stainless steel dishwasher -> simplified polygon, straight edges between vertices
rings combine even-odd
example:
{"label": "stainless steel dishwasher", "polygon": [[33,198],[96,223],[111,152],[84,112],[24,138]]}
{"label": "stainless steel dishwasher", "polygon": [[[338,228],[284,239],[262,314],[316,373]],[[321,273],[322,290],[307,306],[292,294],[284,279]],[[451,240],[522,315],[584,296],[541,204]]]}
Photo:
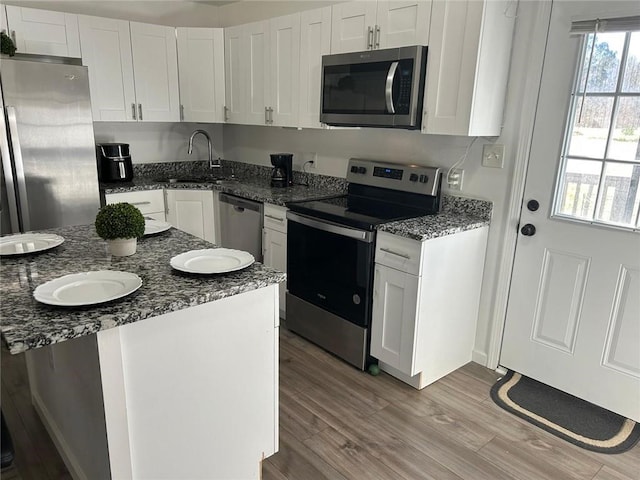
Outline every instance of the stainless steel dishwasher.
{"label": "stainless steel dishwasher", "polygon": [[263,205],[264,204],[221,192],[219,196],[220,214],[221,243],[222,247],[231,248],[246,251],[252,254],[257,261],[262,261],[262,237],[263,215]]}

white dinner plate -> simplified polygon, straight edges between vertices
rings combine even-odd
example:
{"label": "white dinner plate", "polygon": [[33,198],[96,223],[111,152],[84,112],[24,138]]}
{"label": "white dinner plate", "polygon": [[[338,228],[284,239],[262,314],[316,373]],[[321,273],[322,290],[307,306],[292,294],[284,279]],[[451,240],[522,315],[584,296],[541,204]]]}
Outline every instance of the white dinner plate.
{"label": "white dinner plate", "polygon": [[33,295],[36,300],[42,303],[59,306],[77,306],[99,304],[126,296],[137,290],[142,284],[141,278],[137,275],[132,273],[119,271],[104,270],[78,273],[66,275],[42,284],[35,289]]}
{"label": "white dinner plate", "polygon": [[0,237],[0,255],[18,255],[37,252],[47,250],[56,247],[64,242],[64,238],[55,234],[33,233],[24,233]]}
{"label": "white dinner plate", "polygon": [[149,218],[145,218],[145,228],[144,235],[151,235],[163,232],[168,230],[172,227],[169,223]]}
{"label": "white dinner plate", "polygon": [[255,262],[254,256],[245,251],[223,248],[218,248],[214,249],[209,249],[193,250],[177,255],[170,260],[170,265],[174,268],[181,271],[189,273],[211,274],[218,273],[224,273],[239,270],[247,267]]}

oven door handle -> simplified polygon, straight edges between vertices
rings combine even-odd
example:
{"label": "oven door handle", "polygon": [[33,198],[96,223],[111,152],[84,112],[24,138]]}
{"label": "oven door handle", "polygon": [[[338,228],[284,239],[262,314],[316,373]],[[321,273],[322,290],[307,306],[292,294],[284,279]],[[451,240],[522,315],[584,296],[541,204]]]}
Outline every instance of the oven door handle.
{"label": "oven door handle", "polygon": [[374,232],[366,231],[347,227],[323,220],[317,220],[288,211],[287,214],[287,219],[313,228],[342,236],[351,238],[368,243],[373,243]]}

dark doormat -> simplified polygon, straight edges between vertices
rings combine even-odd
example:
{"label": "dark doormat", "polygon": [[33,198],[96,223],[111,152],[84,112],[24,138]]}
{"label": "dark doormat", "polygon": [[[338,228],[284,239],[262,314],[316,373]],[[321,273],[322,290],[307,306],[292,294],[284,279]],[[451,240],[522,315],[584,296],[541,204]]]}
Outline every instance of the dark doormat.
{"label": "dark doormat", "polygon": [[491,396],[495,403],[504,409],[553,434],[585,449],[608,454],[621,453],[630,449],[640,440],[640,424],[571,395],[514,372],[510,371],[491,388]]}

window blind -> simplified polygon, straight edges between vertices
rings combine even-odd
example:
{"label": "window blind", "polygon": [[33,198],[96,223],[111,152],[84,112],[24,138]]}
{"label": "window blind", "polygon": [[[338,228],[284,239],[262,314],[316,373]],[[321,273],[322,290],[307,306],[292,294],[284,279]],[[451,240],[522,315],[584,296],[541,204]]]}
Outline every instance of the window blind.
{"label": "window blind", "polygon": [[600,19],[577,21],[572,22],[570,32],[571,35],[582,35],[597,32],[615,32],[640,31],[640,16],[631,16],[629,17],[625,17],[604,19]]}

